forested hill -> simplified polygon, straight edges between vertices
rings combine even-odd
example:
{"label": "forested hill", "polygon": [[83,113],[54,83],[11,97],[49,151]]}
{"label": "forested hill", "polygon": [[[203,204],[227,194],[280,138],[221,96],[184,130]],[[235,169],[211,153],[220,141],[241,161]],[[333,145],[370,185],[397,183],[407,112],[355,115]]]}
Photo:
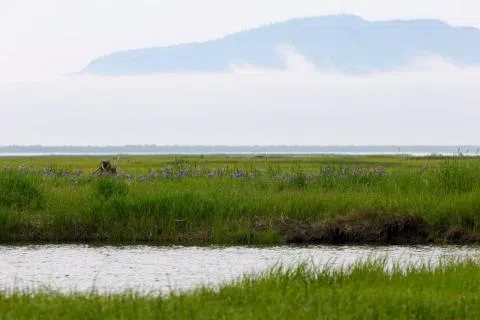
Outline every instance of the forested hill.
{"label": "forested hill", "polygon": [[221,38],[199,43],[189,43],[173,46],[142,48],[117,52],[93,60],[82,72],[103,75],[135,75],[165,72],[223,72],[231,70],[232,66],[246,64],[264,68],[281,69],[285,67],[285,58],[279,48],[288,45],[315,65],[319,71],[329,71],[353,74],[395,70],[404,66],[416,58],[427,56],[437,56],[458,65],[480,65],[480,29],[469,27],[454,27],[437,20],[408,20],[368,21],[359,17],[350,15],[335,15],[296,19],[272,24],[229,35]]}

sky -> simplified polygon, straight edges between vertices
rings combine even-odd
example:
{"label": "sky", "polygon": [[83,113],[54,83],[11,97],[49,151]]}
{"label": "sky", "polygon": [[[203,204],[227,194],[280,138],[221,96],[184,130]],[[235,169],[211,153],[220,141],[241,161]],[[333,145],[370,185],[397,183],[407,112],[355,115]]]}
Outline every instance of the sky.
{"label": "sky", "polygon": [[96,57],[118,50],[207,40],[260,25],[297,17],[344,13],[359,15],[372,21],[401,18],[437,18],[454,25],[480,26],[480,2],[473,0],[448,1],[444,0],[401,1],[359,0],[327,1],[303,0],[290,1],[256,0],[229,1],[211,0],[198,1],[108,0],[0,0],[0,145],[31,144],[57,145],[154,144],[385,144],[476,144],[480,135],[480,126],[475,126],[475,119],[480,117],[480,98],[475,87],[480,81],[480,71],[476,68],[459,68],[433,57],[426,57],[399,71],[362,77],[352,77],[317,73],[302,56],[290,56],[287,70],[280,72],[245,69],[236,70],[230,74],[189,74],[107,78],[83,76],[69,77],[63,75],[80,70]]}

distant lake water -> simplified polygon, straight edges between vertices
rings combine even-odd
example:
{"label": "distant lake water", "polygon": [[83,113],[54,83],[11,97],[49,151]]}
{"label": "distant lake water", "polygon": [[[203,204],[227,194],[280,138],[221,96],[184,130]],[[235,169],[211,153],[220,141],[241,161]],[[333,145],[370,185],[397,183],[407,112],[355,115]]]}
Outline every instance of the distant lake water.
{"label": "distant lake water", "polygon": [[439,155],[480,155],[480,146],[469,145],[461,146],[156,146],[146,145],[144,146],[129,146],[83,147],[68,146],[60,147],[48,147],[34,146],[26,147],[12,146],[0,147],[0,156],[37,156],[60,155],[115,155],[119,154],[126,155],[239,155],[248,156],[271,155],[360,155],[408,155],[415,156],[430,155],[434,154]]}

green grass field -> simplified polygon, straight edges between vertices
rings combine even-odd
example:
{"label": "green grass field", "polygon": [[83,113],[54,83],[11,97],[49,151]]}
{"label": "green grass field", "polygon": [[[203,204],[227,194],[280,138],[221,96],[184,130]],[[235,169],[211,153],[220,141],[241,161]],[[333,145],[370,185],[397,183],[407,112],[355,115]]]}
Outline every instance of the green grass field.
{"label": "green grass field", "polygon": [[480,238],[480,159],[476,157],[442,158],[438,157],[351,156],[293,157],[214,157],[123,156],[118,169],[118,176],[109,177],[93,175],[101,158],[91,157],[55,156],[51,157],[30,157],[0,158],[0,243],[40,242],[74,242],[178,244],[251,244],[322,243],[476,243]]}
{"label": "green grass field", "polygon": [[385,272],[384,264],[377,262],[363,263],[342,271],[324,270],[320,271],[310,270],[303,266],[289,270],[280,268],[257,276],[248,276],[232,284],[224,286],[218,290],[204,289],[162,297],[152,295],[148,296],[127,293],[116,295],[78,294],[65,295],[49,292],[0,294],[0,318],[7,319],[226,319],[480,319],[480,268],[477,262],[472,261],[459,263],[447,262],[435,269],[423,267],[403,271],[396,269],[389,273]]}

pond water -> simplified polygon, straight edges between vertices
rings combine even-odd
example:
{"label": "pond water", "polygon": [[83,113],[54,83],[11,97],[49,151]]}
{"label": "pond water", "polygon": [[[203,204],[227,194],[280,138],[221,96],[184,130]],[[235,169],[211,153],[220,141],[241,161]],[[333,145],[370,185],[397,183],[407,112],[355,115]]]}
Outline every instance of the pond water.
{"label": "pond water", "polygon": [[257,273],[279,264],[291,266],[304,262],[321,267],[327,265],[338,267],[346,266],[367,258],[386,258],[389,263],[398,263],[403,266],[427,262],[435,264],[444,257],[463,259],[470,257],[480,256],[480,247],[461,247],[455,246],[439,247],[421,246],[413,247],[393,246],[385,247],[343,246],[275,247],[265,248],[243,247],[162,247],[137,246],[115,247],[111,246],[99,247],[84,245],[35,245],[33,246],[0,246],[0,290],[7,292],[14,290],[36,290],[47,288],[63,292],[88,292],[94,290],[99,293],[133,291],[145,293],[164,293],[170,291],[189,290],[203,285],[216,286],[235,280],[245,274]]}

